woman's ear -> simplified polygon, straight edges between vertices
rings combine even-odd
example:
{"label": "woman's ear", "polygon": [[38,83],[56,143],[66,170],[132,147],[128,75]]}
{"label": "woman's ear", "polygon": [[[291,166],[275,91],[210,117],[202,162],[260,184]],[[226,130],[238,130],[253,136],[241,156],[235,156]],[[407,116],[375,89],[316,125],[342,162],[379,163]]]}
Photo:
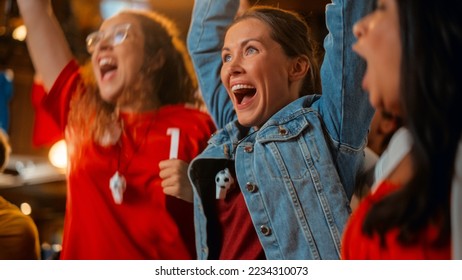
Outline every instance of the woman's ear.
{"label": "woman's ear", "polygon": [[303,55],[298,57],[297,57],[292,60],[289,71],[289,79],[292,83],[299,80],[303,80],[307,74],[310,67],[309,64],[309,60],[307,56]]}
{"label": "woman's ear", "polygon": [[165,54],[163,50],[161,49],[159,49],[156,54],[153,58],[150,64],[149,69],[152,71],[156,71],[162,68],[165,63]]}

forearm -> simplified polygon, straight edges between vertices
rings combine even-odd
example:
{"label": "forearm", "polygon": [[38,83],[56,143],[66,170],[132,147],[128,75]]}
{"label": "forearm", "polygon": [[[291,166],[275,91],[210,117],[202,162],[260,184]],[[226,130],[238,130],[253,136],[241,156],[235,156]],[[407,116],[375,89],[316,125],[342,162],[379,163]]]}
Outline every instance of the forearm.
{"label": "forearm", "polygon": [[321,70],[321,74],[323,93],[319,107],[331,137],[341,145],[345,145],[357,149],[365,145],[366,137],[373,111],[369,103],[368,96],[361,88],[361,82],[365,69],[365,64],[359,56],[352,51],[352,45],[356,40],[352,31],[353,25],[372,8],[372,0],[359,1],[355,0],[334,0],[326,7],[326,23],[329,33],[324,42],[325,54]]}
{"label": "forearm", "polygon": [[50,89],[56,79],[61,71],[73,57],[68,43],[59,23],[53,13],[50,0],[17,0],[20,12],[28,31],[27,38],[27,44],[32,61],[36,71],[41,74],[45,88]]}
{"label": "forearm", "polygon": [[208,110],[212,116],[218,128],[221,128],[229,122],[235,119],[235,113],[231,102],[225,89],[222,85],[220,76],[221,62],[221,49],[223,45],[223,41],[227,27],[232,21],[239,7],[239,0],[196,0],[193,11],[190,29],[188,35],[188,49],[191,56],[198,79],[202,95]]}

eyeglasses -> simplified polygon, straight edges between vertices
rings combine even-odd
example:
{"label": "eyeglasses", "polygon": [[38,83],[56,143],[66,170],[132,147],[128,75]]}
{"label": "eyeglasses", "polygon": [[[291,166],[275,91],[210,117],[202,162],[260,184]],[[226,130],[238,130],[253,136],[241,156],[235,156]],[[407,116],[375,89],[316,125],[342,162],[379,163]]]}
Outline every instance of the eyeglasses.
{"label": "eyeglasses", "polygon": [[110,29],[105,31],[97,31],[92,33],[88,35],[86,39],[86,44],[87,50],[91,55],[95,50],[97,45],[104,40],[106,40],[108,44],[114,47],[124,42],[127,37],[129,28],[132,27],[130,23],[123,24],[117,25]]}

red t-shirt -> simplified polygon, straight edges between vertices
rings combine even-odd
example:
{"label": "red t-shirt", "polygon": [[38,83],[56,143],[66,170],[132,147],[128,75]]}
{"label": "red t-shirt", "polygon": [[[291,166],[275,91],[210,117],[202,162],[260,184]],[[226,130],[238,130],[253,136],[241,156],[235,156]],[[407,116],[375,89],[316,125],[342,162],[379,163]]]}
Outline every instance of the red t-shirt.
{"label": "red t-shirt", "polygon": [[[218,226],[220,227],[218,231],[215,232],[221,232],[221,247],[219,255],[219,259],[224,260],[260,260],[267,259],[258,237],[243,196],[238,185],[236,185],[229,190],[225,198],[226,199],[216,199],[216,207],[218,214]],[[236,178],[234,181],[237,182]]]}
{"label": "red t-shirt", "polygon": [[387,195],[399,188],[385,180],[374,193],[365,197],[351,217],[344,232],[342,247],[342,259],[354,259],[358,260],[369,259],[390,259],[394,260],[405,259],[428,259],[432,260],[441,259],[451,259],[451,250],[449,245],[439,250],[429,245],[434,241],[438,233],[437,228],[433,227],[429,227],[422,233],[420,241],[416,245],[404,246],[398,242],[397,237],[399,233],[399,229],[393,229],[385,234],[385,247],[381,246],[380,237],[375,232],[371,238],[362,231],[362,227],[366,215],[371,207]]}
{"label": "red t-shirt", "polygon": [[[68,190],[61,259],[195,259],[193,211],[192,204],[163,194],[158,164],[162,160],[169,159],[172,137],[179,137],[178,158],[189,162],[205,148],[210,135],[215,129],[211,118],[205,113],[180,105],[164,106],[157,111],[141,113],[121,113],[120,117],[123,121],[124,131],[120,139],[121,145],[103,147],[91,141],[80,143],[69,142]],[[73,60],[65,67],[44,102],[63,130],[66,124],[70,100],[81,80],[77,63]],[[127,185],[122,204],[118,205],[114,202],[109,185],[109,180],[117,170],[125,177]],[[171,133],[171,128],[180,134]]]}

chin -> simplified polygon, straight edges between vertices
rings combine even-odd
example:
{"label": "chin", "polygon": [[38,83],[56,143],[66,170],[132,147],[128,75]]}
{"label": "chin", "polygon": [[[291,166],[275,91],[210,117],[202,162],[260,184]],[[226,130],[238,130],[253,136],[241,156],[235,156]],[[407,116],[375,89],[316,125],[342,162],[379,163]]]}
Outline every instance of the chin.
{"label": "chin", "polygon": [[239,124],[245,127],[250,127],[254,126],[253,122],[252,122],[247,119],[241,118],[238,116],[238,120]]}
{"label": "chin", "polygon": [[369,92],[369,94],[368,92],[369,102],[373,108],[377,109],[381,109],[379,108],[380,103],[379,100],[373,93]]}
{"label": "chin", "polygon": [[249,119],[239,118],[239,116],[238,115],[238,120],[239,124],[245,127],[254,127],[258,129],[259,128],[262,126],[263,126],[264,122],[263,123],[259,123],[258,120],[254,119]]}
{"label": "chin", "polygon": [[103,87],[102,89],[100,86],[99,90],[99,94],[102,99],[107,102],[114,102],[117,98],[118,95],[119,97],[119,93],[111,89],[106,87],[106,88]]}
{"label": "chin", "polygon": [[115,99],[114,95],[106,95],[100,94],[101,99],[105,102],[115,104],[116,98]]}

